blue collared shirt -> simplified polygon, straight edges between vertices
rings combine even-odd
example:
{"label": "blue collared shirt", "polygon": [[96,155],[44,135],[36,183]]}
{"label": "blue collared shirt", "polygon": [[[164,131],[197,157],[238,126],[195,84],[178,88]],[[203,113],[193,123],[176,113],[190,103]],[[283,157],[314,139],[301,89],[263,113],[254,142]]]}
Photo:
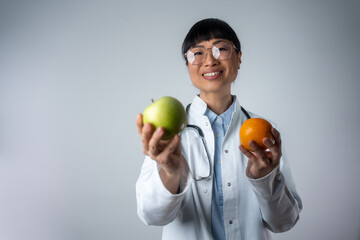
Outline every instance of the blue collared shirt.
{"label": "blue collared shirt", "polygon": [[214,239],[218,240],[222,239],[226,240],[224,225],[223,202],[222,178],[221,169],[221,146],[225,135],[227,131],[231,121],[232,115],[234,111],[235,107],[235,100],[232,104],[224,113],[219,116],[212,111],[208,107],[205,113],[209,120],[214,134],[215,142],[214,170],[213,181],[213,189],[211,209],[211,229]]}

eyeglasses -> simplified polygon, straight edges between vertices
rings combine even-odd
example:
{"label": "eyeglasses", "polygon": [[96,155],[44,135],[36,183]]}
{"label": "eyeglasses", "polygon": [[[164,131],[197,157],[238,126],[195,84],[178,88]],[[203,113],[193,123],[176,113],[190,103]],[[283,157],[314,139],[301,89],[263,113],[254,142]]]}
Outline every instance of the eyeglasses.
{"label": "eyeglasses", "polygon": [[200,45],[201,46],[196,46],[188,50],[185,54],[185,56],[188,62],[189,62],[193,65],[197,65],[202,64],[205,60],[207,56],[208,49],[212,49],[212,54],[214,58],[220,61],[225,60],[230,58],[232,53],[232,48],[234,48],[238,50],[235,46],[226,41],[216,41],[213,45],[213,47],[211,48],[206,49],[204,46]]}

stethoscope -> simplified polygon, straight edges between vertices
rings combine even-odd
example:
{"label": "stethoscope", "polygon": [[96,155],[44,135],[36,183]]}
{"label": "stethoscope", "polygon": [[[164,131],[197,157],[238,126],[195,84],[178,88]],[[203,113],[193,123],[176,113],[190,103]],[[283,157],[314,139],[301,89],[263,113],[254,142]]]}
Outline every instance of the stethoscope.
{"label": "stethoscope", "polygon": [[[191,129],[196,131],[198,136],[201,138],[202,144],[204,148],[206,156],[208,163],[208,168],[209,170],[207,176],[194,176],[193,172],[190,169],[190,172],[192,176],[195,181],[210,180],[212,176],[211,165],[209,154],[209,153],[205,139],[205,136],[201,128],[198,126],[190,124],[187,124],[183,131],[188,128],[188,129],[191,128]],[[244,113],[248,120],[249,119],[251,118],[248,112],[242,107],[241,106],[241,111]],[[188,104],[186,108],[186,112],[187,114],[190,107],[191,104]]]}

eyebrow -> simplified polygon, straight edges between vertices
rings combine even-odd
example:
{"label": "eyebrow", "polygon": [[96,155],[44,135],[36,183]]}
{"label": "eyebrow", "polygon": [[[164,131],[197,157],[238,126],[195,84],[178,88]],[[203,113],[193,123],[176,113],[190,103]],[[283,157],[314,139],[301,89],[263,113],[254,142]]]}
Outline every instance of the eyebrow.
{"label": "eyebrow", "polygon": [[[223,40],[218,40],[212,43],[213,46],[219,43],[220,42],[226,42]],[[201,47],[205,48],[205,46],[203,45],[196,45],[192,47],[195,48]]]}

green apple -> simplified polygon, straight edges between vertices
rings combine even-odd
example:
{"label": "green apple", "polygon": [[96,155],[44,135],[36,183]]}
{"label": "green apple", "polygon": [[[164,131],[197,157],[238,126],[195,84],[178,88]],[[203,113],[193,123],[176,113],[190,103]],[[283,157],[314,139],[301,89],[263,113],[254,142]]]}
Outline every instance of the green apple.
{"label": "green apple", "polygon": [[168,96],[166,96],[161,98],[154,102],[145,109],[143,115],[143,123],[151,123],[155,129],[159,127],[163,127],[165,129],[165,133],[162,139],[165,140],[170,139],[176,134],[182,131],[186,126],[187,122],[186,113],[184,108],[180,101],[175,98]]}

